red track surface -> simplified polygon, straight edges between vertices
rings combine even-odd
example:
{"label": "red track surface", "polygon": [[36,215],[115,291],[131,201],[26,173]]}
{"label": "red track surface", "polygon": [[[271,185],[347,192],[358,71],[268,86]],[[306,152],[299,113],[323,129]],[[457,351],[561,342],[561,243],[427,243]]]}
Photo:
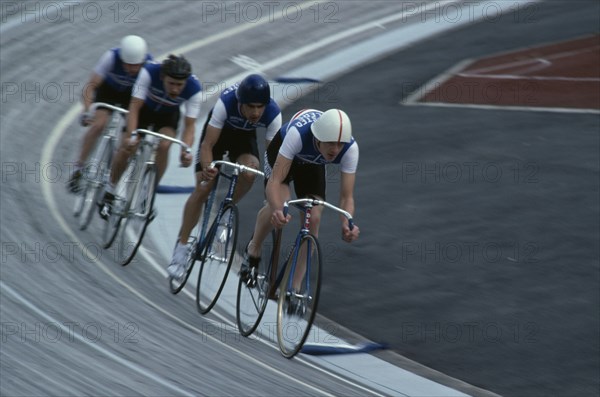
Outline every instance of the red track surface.
{"label": "red track surface", "polygon": [[418,102],[427,102],[503,106],[574,108],[581,109],[600,109],[600,35],[595,35],[575,40],[538,47],[529,48],[479,59],[458,70],[453,70],[445,81],[433,84],[433,89],[427,92]]}

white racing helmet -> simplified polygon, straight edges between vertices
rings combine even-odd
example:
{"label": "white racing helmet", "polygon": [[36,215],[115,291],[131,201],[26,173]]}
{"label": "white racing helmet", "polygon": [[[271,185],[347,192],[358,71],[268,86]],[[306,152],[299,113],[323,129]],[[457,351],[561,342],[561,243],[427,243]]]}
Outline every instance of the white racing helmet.
{"label": "white racing helmet", "polygon": [[140,64],[144,62],[146,58],[147,54],[147,45],[144,39],[138,36],[134,35],[128,35],[121,40],[120,51],[120,56],[123,62],[130,64]]}
{"label": "white racing helmet", "polygon": [[311,130],[316,139],[322,142],[341,142],[346,143],[351,141],[352,137],[352,129],[350,120],[348,116],[344,111],[337,109],[331,109],[324,112],[311,126]]}

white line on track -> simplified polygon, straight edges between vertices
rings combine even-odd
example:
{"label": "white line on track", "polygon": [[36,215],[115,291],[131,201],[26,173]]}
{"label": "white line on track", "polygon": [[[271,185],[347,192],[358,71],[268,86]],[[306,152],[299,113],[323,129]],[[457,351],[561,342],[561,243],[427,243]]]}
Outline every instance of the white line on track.
{"label": "white line on track", "polygon": [[[76,340],[88,346],[114,361],[147,378],[148,378],[166,388],[181,395],[193,397],[195,394],[189,392],[164,379],[159,375],[125,359],[117,355],[84,337],[76,333],[70,333]],[[61,329],[61,332],[68,332],[67,327],[63,326],[59,320],[49,315],[28,300],[12,288],[0,280],[0,287],[3,292],[7,293],[38,315]]]}

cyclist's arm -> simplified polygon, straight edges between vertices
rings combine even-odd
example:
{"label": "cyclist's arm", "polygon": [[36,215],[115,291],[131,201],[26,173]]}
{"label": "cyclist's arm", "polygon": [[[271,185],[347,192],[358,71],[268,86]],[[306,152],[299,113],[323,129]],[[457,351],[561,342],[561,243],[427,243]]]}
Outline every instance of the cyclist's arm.
{"label": "cyclist's arm", "polygon": [[95,98],[95,93],[98,88],[104,80],[103,76],[100,75],[94,72],[90,78],[90,79],[84,88],[82,93],[82,97],[84,108],[84,112],[88,111]]}
{"label": "cyclist's arm", "polygon": [[[354,203],[354,199],[353,194],[355,182],[355,173],[346,173],[342,172],[341,175],[340,200],[340,208],[341,208],[353,215],[355,210]],[[347,224],[346,218],[342,216],[343,222]]]}
{"label": "cyclist's arm", "polygon": [[284,203],[289,197],[289,190],[284,181],[292,165],[293,160],[286,158],[282,154],[278,154],[270,176],[268,180],[265,192],[268,204],[273,211],[273,216],[277,226],[282,226],[288,221],[290,217],[284,217],[282,211]]}
{"label": "cyclist's arm", "polygon": [[[203,172],[207,171],[210,164],[213,160],[213,149],[217,142],[221,134],[221,129],[208,124],[206,129],[204,135],[200,149],[200,159],[202,167]],[[204,174],[205,178],[210,178],[215,177],[210,173]]]}
{"label": "cyclist's arm", "polygon": [[144,104],[144,100],[136,97],[131,97],[129,108],[129,112],[127,116],[126,138],[130,137],[132,132],[137,129],[140,111]]}
{"label": "cyclist's arm", "polygon": [[[186,143],[189,147],[192,147],[193,145],[195,133],[196,118],[189,117],[185,117],[184,120],[184,128],[182,136],[182,141]],[[184,150],[183,147],[182,150]]]}
{"label": "cyclist's arm", "polygon": [[[355,173],[346,173],[342,172],[341,175],[340,200],[340,207],[349,213],[353,216],[355,208],[354,203],[354,198],[353,194],[355,182]],[[346,218],[347,217],[341,216],[342,226],[342,239],[347,242],[351,242],[357,239],[360,232],[358,227],[356,224],[351,231]]]}
{"label": "cyclist's arm", "polygon": [[[187,115],[184,119],[184,128],[181,140],[187,144],[188,148],[192,147],[194,141],[195,129],[195,125],[196,117],[187,117]],[[183,167],[187,167],[191,165],[193,160],[193,155],[187,152],[185,147],[181,147],[180,162]]]}
{"label": "cyclist's arm", "polygon": [[107,74],[114,68],[115,62],[115,55],[113,51],[109,50],[104,53],[95,66],[89,81],[84,88],[82,93],[83,97],[84,110],[86,113],[95,99],[95,93],[97,89],[103,82]]}

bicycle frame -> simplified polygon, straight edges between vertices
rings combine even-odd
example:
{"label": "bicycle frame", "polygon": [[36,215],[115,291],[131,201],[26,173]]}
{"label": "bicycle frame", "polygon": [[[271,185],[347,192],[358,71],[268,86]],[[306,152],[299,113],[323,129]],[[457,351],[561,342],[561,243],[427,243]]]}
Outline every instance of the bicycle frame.
{"label": "bicycle frame", "polygon": [[[351,230],[354,226],[351,214],[344,210],[321,200],[309,198],[290,200],[284,203],[283,213],[287,216],[289,205],[294,205],[305,213],[303,223],[297,235],[293,246],[280,273],[276,282],[279,288],[277,315],[277,337],[280,351],[287,358],[292,358],[299,352],[309,334],[317,311],[320,289],[322,282],[321,277],[323,265],[322,254],[318,239],[309,232],[313,206],[320,205],[329,208],[343,215],[348,220],[348,224]],[[296,337],[287,337],[285,331],[290,324],[294,324],[298,331]],[[306,262],[298,257],[306,250]],[[285,283],[281,280],[286,277]],[[293,284],[299,282],[303,285]],[[301,273],[295,274],[301,269]]]}
{"label": "bicycle frame", "polygon": [[[220,223],[222,217],[226,210],[231,207],[236,207],[233,203],[233,197],[240,173],[243,172],[250,172],[263,176],[262,172],[242,165],[221,160],[211,162],[210,167],[225,166],[220,168],[212,188],[206,201],[204,209],[202,213],[203,218],[198,224],[196,228],[196,234],[191,234],[188,238],[188,243],[193,245],[192,255],[189,256],[186,266],[186,272],[182,280],[170,278],[170,288],[172,293],[177,294],[185,285],[194,265],[195,261],[205,262],[205,246],[208,240],[211,236],[213,225]],[[220,177],[225,177],[230,181],[224,198],[220,202],[214,218],[210,218],[216,196]],[[235,215],[231,212],[226,224],[230,225]],[[234,168],[231,174],[225,172],[224,167]],[[229,232],[225,241],[225,245],[229,246]],[[201,184],[205,185],[208,181],[202,181]],[[213,260],[218,258],[210,256]]]}
{"label": "bicycle frame", "polygon": [[[241,172],[250,172],[260,176],[265,176],[262,172],[250,167],[222,160],[212,161],[209,168],[214,168],[217,166],[226,166],[234,169],[230,175],[220,169],[214,186],[207,200],[202,222],[201,232],[197,243],[200,248],[203,244],[207,234],[208,224],[210,214],[215,197],[218,183],[220,176],[230,180],[229,186],[224,199],[220,202],[216,217],[220,218],[224,208],[227,204],[233,202],[233,195],[238,182],[239,176]],[[204,180],[202,183],[206,183]]]}
{"label": "bicycle frame", "polygon": [[[227,178],[230,182],[224,199],[220,202],[219,207],[203,242],[197,240],[197,251],[201,252],[200,257],[202,264],[198,276],[198,282],[196,288],[196,303],[199,313],[204,314],[209,312],[218,300],[227,279],[235,255],[238,235],[239,213],[233,198],[240,172],[249,172],[260,175],[264,173],[249,167],[225,161],[219,160],[211,163],[210,168],[220,166],[218,176]],[[188,277],[193,265],[188,259],[188,266],[186,270]],[[227,166],[233,168],[231,173],[223,171]],[[216,182],[212,188],[213,193],[218,187]],[[176,287],[171,290],[176,291],[181,287]]]}
{"label": "bicycle frame", "polygon": [[116,145],[115,142],[118,138],[118,134],[125,124],[125,116],[128,112],[128,110],[106,103],[99,102],[91,104],[90,111],[95,112],[98,108],[102,108],[113,111],[109,121],[102,131],[102,135],[96,143],[90,159],[87,160],[83,172],[84,185],[81,193],[76,197],[74,208],[74,216],[80,217],[79,224],[80,231],[86,229],[91,219],[92,215],[100,190],[108,180],[110,172],[110,167],[113,155],[113,150]]}
{"label": "bicycle frame", "polygon": [[[116,209],[113,203],[113,213],[110,218],[115,217],[114,222],[107,222],[105,248],[109,248],[121,227],[121,220],[126,219],[121,231],[121,238],[125,238],[126,230],[133,231],[135,237],[132,244],[119,244],[119,255],[124,258],[121,264],[126,265],[131,261],[142,241],[147,225],[151,222],[157,179],[155,164],[158,146],[161,140],[166,140],[182,146],[188,153],[191,151],[187,144],[175,138],[146,129],[136,129],[131,136],[141,136],[141,140],[133,158],[130,159],[126,170],[133,169],[130,175],[122,175],[118,185],[120,189],[119,193],[122,199],[117,200],[122,204]],[[151,182],[147,191],[142,190],[147,172]],[[137,202],[141,198],[145,204],[138,207]],[[132,247],[131,252],[121,255],[130,246]],[[135,225],[135,219],[142,220],[140,224]],[[144,147],[150,147],[149,153],[145,152]],[[123,178],[130,178],[131,183],[126,182]]]}
{"label": "bicycle frame", "polygon": [[[295,271],[299,250],[294,248],[299,246],[302,237],[310,233],[310,223],[312,212],[312,208],[317,205],[321,205],[327,208],[329,208],[341,214],[347,219],[350,230],[352,230],[354,226],[352,215],[346,211],[331,204],[323,200],[308,198],[302,198],[300,199],[290,200],[284,203],[283,213],[286,217],[289,211],[289,206],[292,205],[301,210],[304,214],[304,219],[303,224],[296,236],[294,244],[284,264],[288,261],[290,255],[295,255],[292,259],[292,275]],[[279,272],[275,285],[279,285],[285,272],[285,266]],[[307,256],[307,269],[310,269],[310,256]],[[292,287],[291,280],[290,278],[287,287],[288,292]],[[308,279],[307,280],[307,291],[310,286]]]}

